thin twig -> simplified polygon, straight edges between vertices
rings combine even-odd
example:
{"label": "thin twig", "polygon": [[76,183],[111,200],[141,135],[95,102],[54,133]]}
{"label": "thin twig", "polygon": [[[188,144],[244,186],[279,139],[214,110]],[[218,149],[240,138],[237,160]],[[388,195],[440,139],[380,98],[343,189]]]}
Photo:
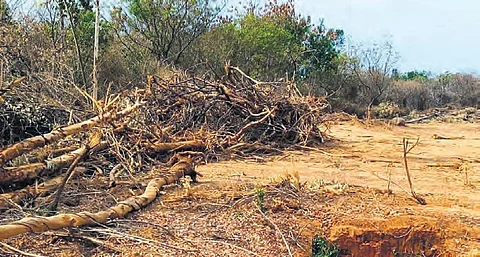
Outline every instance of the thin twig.
{"label": "thin twig", "polygon": [[90,232],[94,232],[119,238],[127,239],[143,243],[154,247],[158,247],[158,245],[160,245],[177,250],[187,252],[191,252],[194,250],[182,248],[154,240],[149,239],[133,235],[120,232],[111,229],[107,227],[107,229],[93,229],[85,230],[83,231]]}
{"label": "thin twig", "polygon": [[413,184],[411,178],[410,172],[409,171],[407,159],[407,155],[413,148],[417,146],[419,142],[419,138],[417,138],[416,142],[411,146],[409,146],[409,142],[407,138],[403,138],[403,155],[404,165],[407,176],[412,197],[420,204],[425,205],[426,203],[425,199],[422,198],[418,196],[415,192],[413,188]]}
{"label": "thin twig", "polygon": [[281,236],[282,239],[286,247],[290,257],[293,257],[293,255],[291,251],[287,241],[282,232],[277,225],[270,220],[260,208],[260,207],[256,205],[256,206],[258,210],[265,220],[271,224]]}
{"label": "thin twig", "polygon": [[[63,3],[67,12],[67,15],[70,22],[71,28],[72,33],[73,37],[79,65],[82,77],[83,82],[83,86],[86,87],[87,86],[87,82],[85,69],[84,64],[81,53],[78,37],[74,20],[72,16],[72,13],[66,1],[67,0],[63,0]],[[60,5],[61,5],[59,1],[58,3]]]}
{"label": "thin twig", "polygon": [[60,198],[61,195],[68,181],[72,178],[74,174],[75,168],[83,157],[85,157],[90,150],[91,149],[99,144],[101,140],[101,133],[97,133],[92,136],[92,137],[89,143],[83,147],[80,153],[79,154],[70,166],[67,171],[61,183],[58,188],[57,192],[55,194],[54,200],[50,205],[48,209],[51,211],[55,211],[57,208]]}
{"label": "thin twig", "polygon": [[73,172],[80,161],[87,153],[89,149],[86,145],[85,145],[80,153],[72,163],[68,169],[64,177],[55,194],[55,196],[53,202],[49,205],[48,209],[51,213],[52,212],[56,211],[61,195],[69,179],[74,175]]}

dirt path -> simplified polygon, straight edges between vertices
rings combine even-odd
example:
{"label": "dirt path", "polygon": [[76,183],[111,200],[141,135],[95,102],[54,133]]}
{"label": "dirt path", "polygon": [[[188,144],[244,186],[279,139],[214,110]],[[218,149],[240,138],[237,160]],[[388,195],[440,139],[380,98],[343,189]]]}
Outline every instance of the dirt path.
{"label": "dirt path", "polygon": [[[420,144],[408,155],[408,159],[415,191],[420,194],[428,201],[435,202],[435,205],[428,205],[424,208],[435,210],[439,207],[448,212],[463,212],[468,215],[480,216],[480,124],[455,124],[443,123],[410,125],[406,127],[397,127],[375,126],[368,128],[362,125],[345,122],[331,127],[329,134],[336,139],[321,149],[324,153],[315,151],[303,152],[288,152],[283,156],[274,158],[274,160],[263,163],[236,161],[221,162],[199,167],[199,171],[205,174],[212,179],[217,178],[245,180],[256,183],[269,181],[288,172],[298,171],[301,181],[308,181],[312,183],[323,181],[335,181],[347,184],[386,190],[389,173],[393,183],[390,188],[395,192],[403,192],[409,188],[402,162],[402,139],[407,136],[413,144],[419,136]],[[453,139],[435,139],[434,135],[441,137]]]}

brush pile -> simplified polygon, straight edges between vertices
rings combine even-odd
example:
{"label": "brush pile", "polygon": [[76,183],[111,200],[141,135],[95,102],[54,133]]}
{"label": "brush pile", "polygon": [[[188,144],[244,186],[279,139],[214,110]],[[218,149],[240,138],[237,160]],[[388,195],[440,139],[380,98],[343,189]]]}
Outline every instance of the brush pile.
{"label": "brush pile", "polygon": [[192,78],[167,80],[160,78],[152,77],[151,90],[144,114],[143,121],[153,123],[161,129],[170,128],[168,132],[171,139],[192,137],[188,135],[208,135],[205,139],[209,139],[209,147],[218,147],[223,149],[241,143],[256,143],[274,146],[283,146],[295,144],[307,145],[323,142],[324,136],[318,127],[325,110],[328,106],[327,102],[323,99],[301,96],[293,83],[273,83],[259,82],[247,77],[238,69],[232,67],[227,80],[220,82],[212,82],[199,78]]}
{"label": "brush pile", "polygon": [[[75,124],[54,129],[49,133],[28,138],[0,150],[0,192],[0,212],[14,208],[22,209],[25,205],[36,211],[58,205],[48,196],[69,181],[85,174],[97,172],[105,177],[105,187],[111,188],[117,186],[117,178],[122,174],[128,174],[128,179],[136,183],[143,177],[168,177],[165,182],[155,183],[152,190],[156,194],[160,187],[188,175],[195,181],[196,174],[193,164],[199,155],[207,160],[213,157],[263,153],[294,145],[315,145],[323,142],[325,137],[319,127],[328,104],[324,99],[302,96],[292,82],[260,82],[250,78],[236,67],[227,67],[227,76],[220,81],[214,82],[194,77],[163,78],[150,76],[145,88],[107,96],[95,104],[98,115]],[[110,212],[100,220],[76,220],[67,215],[57,227],[68,226],[69,222],[76,222],[80,225],[91,224],[120,216],[144,206],[134,206],[137,200],[126,200],[128,212]],[[24,229],[38,225],[39,220],[26,220],[7,228],[0,226],[0,231],[13,235],[27,231],[44,231],[44,229]],[[95,217],[90,213],[82,213],[83,217]],[[43,197],[41,204],[35,199]],[[14,226],[16,231],[10,231]]]}

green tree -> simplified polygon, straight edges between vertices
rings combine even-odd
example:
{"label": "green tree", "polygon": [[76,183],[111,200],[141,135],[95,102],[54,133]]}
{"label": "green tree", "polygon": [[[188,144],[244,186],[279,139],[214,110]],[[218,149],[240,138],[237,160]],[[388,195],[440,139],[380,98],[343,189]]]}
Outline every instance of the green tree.
{"label": "green tree", "polygon": [[276,20],[266,17],[259,17],[251,13],[245,16],[239,23],[239,27],[235,32],[238,39],[238,46],[232,56],[236,62],[249,73],[254,76],[278,77],[282,77],[287,73],[295,70],[295,64],[302,50],[297,38],[285,26],[281,26]]}
{"label": "green tree", "polygon": [[220,66],[226,61],[230,61],[232,65],[239,66],[250,75],[263,79],[278,79],[287,75],[291,78],[299,78],[304,79],[314,72],[321,70],[329,70],[336,66],[334,59],[340,54],[335,47],[342,42],[343,31],[327,30],[323,24],[313,24],[309,17],[304,17],[296,13],[293,1],[282,2],[270,1],[262,9],[253,2],[239,10],[221,24],[202,37],[201,43],[199,45],[197,58],[208,63],[219,70]]}
{"label": "green tree", "polygon": [[335,70],[338,66],[334,60],[340,56],[339,48],[343,43],[344,34],[343,30],[338,30],[328,29],[324,26],[323,21],[318,25],[313,25],[309,26],[306,36],[304,56],[306,62],[305,65],[311,69],[316,71],[325,72]]}
{"label": "green tree", "polygon": [[112,12],[112,16],[117,24],[117,32],[121,38],[130,42],[148,49],[157,59],[161,64],[177,64],[185,52],[203,33],[207,32],[216,21],[219,8],[213,6],[211,2],[206,0],[126,0],[126,10],[117,8]]}
{"label": "green tree", "polygon": [[410,71],[405,73],[398,76],[398,79],[405,80],[412,80],[421,81],[425,81],[429,79],[431,75],[429,72],[425,71],[421,71],[413,70],[415,71]]}

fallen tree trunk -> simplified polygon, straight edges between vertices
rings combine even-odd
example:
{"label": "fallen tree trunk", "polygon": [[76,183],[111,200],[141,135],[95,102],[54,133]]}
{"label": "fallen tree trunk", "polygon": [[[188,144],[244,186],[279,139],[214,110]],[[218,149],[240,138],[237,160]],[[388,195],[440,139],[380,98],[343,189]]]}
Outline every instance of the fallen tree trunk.
{"label": "fallen tree trunk", "polygon": [[106,210],[95,213],[86,212],[82,212],[74,214],[64,214],[48,217],[33,217],[27,218],[5,225],[0,225],[0,240],[9,238],[18,235],[30,232],[38,233],[53,230],[71,227],[78,227],[103,223],[113,219],[123,217],[132,211],[141,209],[155,200],[162,186],[173,183],[186,175],[193,177],[197,175],[194,169],[194,164],[191,158],[184,158],[169,169],[170,174],[159,178],[153,179],[148,183],[147,187],[142,195],[131,197]]}
{"label": "fallen tree trunk", "polygon": [[[48,180],[38,185],[28,186],[20,190],[8,193],[0,194],[0,212],[9,209],[13,205],[20,205],[26,201],[30,199],[34,199],[40,196],[45,195],[54,191],[61,183],[65,175],[61,175]],[[77,171],[75,177],[85,172],[86,170],[85,168],[81,168],[77,167]],[[82,171],[78,171],[79,168]]]}
{"label": "fallen tree trunk", "polygon": [[73,151],[77,149],[78,147],[78,145],[74,145],[70,146],[58,149],[49,149],[45,151],[39,152],[37,156],[28,158],[30,164],[31,163],[41,162],[50,157],[50,158],[54,158],[65,154]]}
{"label": "fallen tree trunk", "polygon": [[205,145],[202,141],[198,140],[189,140],[191,141],[186,141],[167,143],[158,142],[151,144],[153,143],[148,143],[145,145],[148,149],[157,153],[163,153],[168,152],[174,150],[183,150],[204,149]]}
{"label": "fallen tree trunk", "polygon": [[55,129],[49,133],[29,138],[9,146],[0,151],[0,166],[13,159],[25,153],[35,149],[57,141],[66,137],[66,136],[78,133],[82,131],[86,131],[103,122],[108,122],[125,116],[131,113],[141,106],[140,102],[119,112],[109,112],[92,118],[82,122],[65,127]]}
{"label": "fallen tree trunk", "polygon": [[[14,182],[24,181],[28,179],[33,179],[41,175],[48,175],[58,170],[71,164],[78,156],[83,154],[87,150],[87,146],[82,146],[76,150],[67,154],[43,162],[28,164],[16,167],[0,169],[0,185],[8,184]],[[106,148],[108,146],[108,142],[103,142],[98,145],[90,150],[92,153]]]}
{"label": "fallen tree trunk", "polygon": [[434,113],[434,114],[429,115],[406,121],[405,122],[406,124],[415,123],[425,120],[432,118],[433,118],[439,115],[438,113]]}

